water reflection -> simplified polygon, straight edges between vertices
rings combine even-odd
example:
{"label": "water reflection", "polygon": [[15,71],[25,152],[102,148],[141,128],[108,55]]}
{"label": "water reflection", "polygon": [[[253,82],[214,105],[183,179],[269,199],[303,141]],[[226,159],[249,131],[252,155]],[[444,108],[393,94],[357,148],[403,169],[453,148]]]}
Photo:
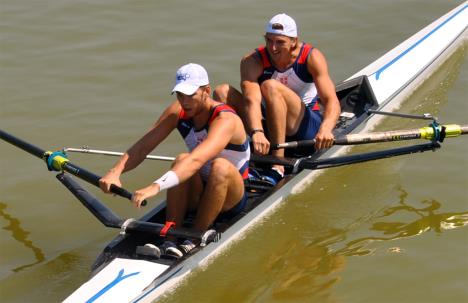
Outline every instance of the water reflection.
{"label": "water reflection", "polygon": [[[266,275],[270,281],[265,281],[271,285],[272,296],[280,300],[307,296],[310,301],[323,302],[334,301],[330,288],[338,282],[340,278],[338,272],[344,269],[346,262],[346,257],[355,256],[364,256],[372,254],[373,249],[369,248],[370,244],[376,241],[387,241],[406,238],[420,235],[425,232],[433,231],[441,234],[443,231],[462,227],[468,225],[468,212],[440,212],[442,204],[434,199],[421,201],[419,207],[412,206],[407,202],[408,194],[404,189],[399,187],[399,200],[396,206],[392,206],[384,209],[371,219],[370,226],[368,230],[360,224],[359,231],[354,228],[340,229],[331,229],[321,236],[315,238],[302,247],[303,243],[290,241],[282,244],[283,249],[270,258],[265,267]],[[403,249],[393,246],[386,251],[393,253],[402,253]],[[354,232],[363,233],[367,236],[354,239],[350,234]]]}
{"label": "water reflection", "polygon": [[310,245],[306,247],[298,247],[297,243],[286,243],[287,251],[271,257],[266,267],[267,276],[272,277],[271,284],[272,296],[279,299],[289,299],[307,296],[310,298],[323,299],[328,296],[328,291],[340,278],[331,274],[344,268],[345,264],[345,257],[343,256],[331,253],[327,247],[318,245]]}
{"label": "water reflection", "polygon": [[27,239],[27,238],[30,233],[21,227],[21,223],[18,219],[13,217],[5,211],[6,209],[6,204],[0,202],[0,216],[6,220],[9,224],[1,228],[11,232],[14,239],[21,243],[26,247],[32,250],[35,257],[36,261],[32,263],[23,265],[13,269],[14,272],[18,272],[24,269],[32,266],[41,262],[45,260],[45,256],[42,250],[38,247],[34,245],[32,241]]}
{"label": "water reflection", "polygon": [[[369,230],[378,232],[378,235],[365,237],[354,240],[347,243],[345,248],[338,250],[337,253],[343,254],[349,256],[359,255],[360,256],[372,253],[372,249],[365,249],[371,242],[380,241],[386,241],[415,236],[432,230],[437,233],[442,233],[442,231],[462,227],[468,225],[468,212],[458,212],[436,213],[441,208],[442,204],[434,199],[421,201],[422,206],[420,208],[409,205],[406,201],[408,194],[403,188],[399,187],[400,195],[398,205],[383,210],[380,216],[375,217],[375,219],[384,218],[391,219],[392,216],[398,216],[400,221],[375,222]],[[401,217],[407,217],[409,214],[417,218],[404,222],[401,221]]]}

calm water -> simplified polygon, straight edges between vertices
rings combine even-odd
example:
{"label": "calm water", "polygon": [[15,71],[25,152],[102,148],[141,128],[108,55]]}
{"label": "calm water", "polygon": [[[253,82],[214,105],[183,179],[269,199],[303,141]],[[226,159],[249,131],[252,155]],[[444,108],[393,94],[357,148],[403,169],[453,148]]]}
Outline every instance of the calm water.
{"label": "calm water", "polygon": [[[339,82],[376,59],[388,50],[461,2],[444,0],[384,1],[294,1],[288,4],[278,1],[93,1],[0,1],[0,127],[45,149],[52,150],[86,145],[101,149],[124,150],[148,128],[172,99],[169,94],[175,69],[190,61],[201,63],[208,69],[213,84],[224,82],[239,83],[238,64],[241,56],[261,43],[264,24],[273,14],[283,11],[295,17],[303,40],[313,43],[326,54],[334,81]],[[441,151],[328,170],[302,194],[292,196],[270,217],[205,269],[197,271],[163,302],[462,302],[468,301],[468,189],[468,138],[446,140]],[[59,302],[88,278],[91,262],[117,231],[104,228],[59,184],[41,161],[4,143],[0,143],[0,302]],[[435,114],[445,123],[468,123],[467,91],[468,75],[465,45],[404,104],[402,112]],[[125,188],[134,189],[145,184],[167,169],[168,163],[148,162],[124,178]],[[103,173],[115,162],[114,158],[86,155],[71,155],[74,162],[99,174]],[[145,212],[133,209],[127,201],[92,191],[123,217],[139,217]],[[174,155],[184,150],[180,140],[174,134],[154,154]],[[422,126],[419,121],[386,119],[379,130]],[[372,150],[368,145],[358,150]]]}

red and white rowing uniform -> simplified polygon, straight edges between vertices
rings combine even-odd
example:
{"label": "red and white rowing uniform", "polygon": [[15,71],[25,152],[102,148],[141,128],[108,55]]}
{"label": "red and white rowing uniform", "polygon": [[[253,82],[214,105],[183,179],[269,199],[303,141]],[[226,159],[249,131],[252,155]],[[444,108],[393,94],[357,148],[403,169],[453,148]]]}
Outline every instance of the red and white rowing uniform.
{"label": "red and white rowing uniform", "polygon": [[270,79],[274,79],[282,83],[293,91],[301,98],[305,105],[315,111],[320,109],[317,102],[318,94],[313,77],[309,72],[307,68],[307,60],[314,46],[303,42],[298,56],[293,64],[283,71],[278,70],[271,62],[268,52],[264,46],[260,47],[256,49],[257,55],[261,58],[263,67],[263,73],[258,79],[258,83],[260,84],[264,81]]}
{"label": "red and white rowing uniform", "polygon": [[[192,119],[186,117],[183,109],[182,108],[179,114],[179,120],[177,126],[178,131],[182,136],[190,152],[197,147],[202,142],[206,139],[210,125],[215,118],[222,112],[230,112],[237,115],[233,109],[227,105],[223,104],[220,104],[212,108],[210,118],[207,123],[200,129],[195,129]],[[247,137],[246,140],[243,144],[233,144],[229,143],[216,157],[224,158],[231,162],[239,171],[244,180],[248,178],[248,170],[250,155],[250,149]],[[207,181],[211,168],[211,160],[201,167],[199,172],[203,180]]]}

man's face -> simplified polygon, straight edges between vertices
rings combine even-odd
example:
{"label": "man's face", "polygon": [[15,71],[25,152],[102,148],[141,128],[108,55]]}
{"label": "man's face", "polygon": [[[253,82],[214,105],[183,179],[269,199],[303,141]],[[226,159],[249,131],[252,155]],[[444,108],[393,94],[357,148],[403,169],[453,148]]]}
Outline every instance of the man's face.
{"label": "man's face", "polygon": [[188,117],[192,117],[199,113],[203,109],[203,105],[205,101],[209,94],[208,90],[209,90],[208,86],[204,86],[197,89],[195,93],[191,95],[186,95],[180,92],[176,92],[177,99],[179,103]]}
{"label": "man's face", "polygon": [[274,60],[280,58],[285,55],[289,55],[293,47],[296,42],[295,39],[286,36],[273,34],[269,33],[265,33],[265,39],[266,47],[270,55]]}

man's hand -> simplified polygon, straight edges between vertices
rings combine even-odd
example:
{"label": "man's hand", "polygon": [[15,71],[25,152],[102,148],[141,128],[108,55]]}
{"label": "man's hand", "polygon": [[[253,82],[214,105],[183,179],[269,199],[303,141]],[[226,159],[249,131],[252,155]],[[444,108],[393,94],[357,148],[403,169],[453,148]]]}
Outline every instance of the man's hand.
{"label": "man's hand", "polygon": [[265,136],[263,132],[256,132],[251,136],[254,149],[254,152],[259,154],[264,155],[268,154],[270,147],[270,143]]}
{"label": "man's hand", "polygon": [[144,188],[135,191],[135,192],[132,197],[132,201],[135,207],[140,208],[143,201],[148,198],[156,196],[160,191],[160,185],[156,183],[152,183],[152,184]]}
{"label": "man's hand", "polygon": [[110,188],[112,184],[117,185],[115,186],[121,187],[120,174],[116,173],[112,168],[108,173],[99,180],[99,185],[103,192],[108,193],[110,193]]}
{"label": "man's hand", "polygon": [[316,142],[315,143],[315,149],[318,150],[325,148],[330,148],[333,144],[334,140],[334,136],[332,132],[331,131],[320,128],[315,138]]}

